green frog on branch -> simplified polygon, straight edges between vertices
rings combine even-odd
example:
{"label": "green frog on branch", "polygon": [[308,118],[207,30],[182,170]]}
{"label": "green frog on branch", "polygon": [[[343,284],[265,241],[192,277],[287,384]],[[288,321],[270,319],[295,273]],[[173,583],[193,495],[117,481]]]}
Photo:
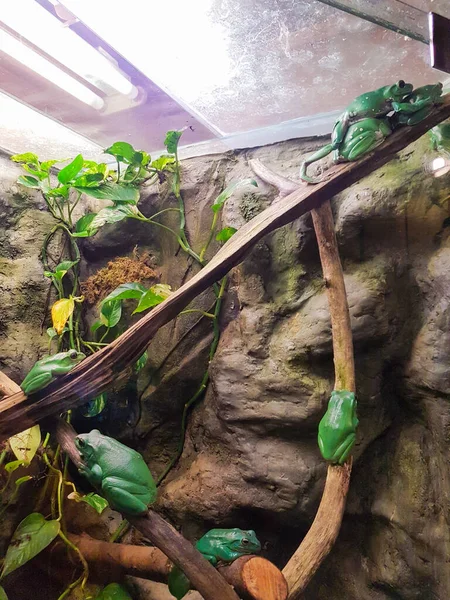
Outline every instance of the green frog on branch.
{"label": "green frog on branch", "polygon": [[[253,530],[244,530],[237,528],[231,529],[213,529],[206,533],[195,545],[197,549],[204,557],[210,563],[215,566],[221,563],[230,563],[243,556],[258,553],[261,549],[261,545]],[[169,575],[168,582],[169,590],[173,596],[179,600],[185,596],[191,588],[190,581],[183,572],[175,565]]]}
{"label": "green frog on branch", "polygon": [[327,411],[319,423],[318,438],[318,442],[319,448],[324,459],[334,464],[338,464],[342,465],[350,455],[356,439],[356,432],[359,421],[356,414],[357,402],[354,393],[344,390],[334,390],[329,401]]}
{"label": "green frog on branch", "polygon": [[400,80],[396,84],[382,87],[376,90],[358,96],[341,115],[336,122],[333,129],[331,142],[320,149],[302,163],[300,173],[300,178],[309,183],[320,183],[307,175],[307,167],[313,163],[333,152],[333,159],[334,163],[355,161],[382,144],[386,138],[399,126],[416,124],[426,118],[436,104],[441,103],[442,83],[425,86],[413,90],[413,85]]}
{"label": "green frog on branch", "polygon": [[145,513],[150,505],[156,500],[157,490],[152,476],[141,454],[114,439],[104,435],[95,429],[88,433],[78,435],[74,441],[84,463],[79,469],[80,473],[87,477],[90,483],[102,493],[112,508],[127,515],[137,516]]}
{"label": "green frog on branch", "polygon": [[41,360],[37,361],[20,385],[23,391],[27,396],[36,392],[50,384],[56,377],[67,373],[85,358],[85,354],[78,352],[74,349],[42,358]]}

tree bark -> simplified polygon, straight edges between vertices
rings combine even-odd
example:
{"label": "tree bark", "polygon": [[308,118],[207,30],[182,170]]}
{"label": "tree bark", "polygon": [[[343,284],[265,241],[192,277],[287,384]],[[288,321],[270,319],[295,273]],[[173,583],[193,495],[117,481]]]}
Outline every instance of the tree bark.
{"label": "tree bark", "polygon": [[[355,391],[355,375],[353,347],[350,318],[343,274],[337,243],[330,201],[326,201],[318,208],[311,211],[325,282],[330,314],[335,372],[335,390]],[[289,586],[289,600],[297,600],[333,546],[339,532],[343,516],[349,485],[352,462],[350,458],[344,466],[328,465],[327,477],[320,505],[312,525],[302,542],[283,570]],[[296,184],[288,179],[274,173],[259,161],[250,161],[251,166],[257,176],[279,189],[279,198],[291,193]]]}
{"label": "tree bark", "polygon": [[158,329],[176,316],[190,302],[213,283],[217,281],[242,260],[253,246],[266,234],[290,222],[309,211],[317,208],[332,197],[392,159],[395,154],[420,137],[432,127],[450,116],[450,93],[443,97],[443,103],[434,109],[428,117],[413,127],[404,127],[393,133],[382,145],[358,161],[339,165],[328,171],[322,182],[314,186],[304,185],[258,215],[239,230],[201,271],[105,348],[87,358],[73,370],[28,399],[22,392],[10,396],[0,403],[0,441],[31,426],[43,418],[66,411],[79,405],[103,391],[121,376],[126,367],[134,363],[143,352]]}
{"label": "tree bark", "polygon": [[[126,574],[151,580],[166,583],[172,566],[166,555],[157,548],[121,544],[114,544],[93,539],[88,536],[69,534],[69,538],[79,549],[89,564],[92,572],[104,581],[118,580]],[[227,582],[234,587],[241,598],[252,600],[287,600],[287,584],[281,572],[271,563],[265,559],[257,556],[246,556],[238,559],[231,564],[218,569]]]}

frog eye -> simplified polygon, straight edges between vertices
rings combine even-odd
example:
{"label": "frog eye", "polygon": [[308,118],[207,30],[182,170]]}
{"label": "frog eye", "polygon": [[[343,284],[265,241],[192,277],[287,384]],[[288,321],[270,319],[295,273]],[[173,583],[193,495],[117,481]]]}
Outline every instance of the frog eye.
{"label": "frog eye", "polygon": [[77,358],[78,354],[76,350],[73,349],[69,351],[69,357],[72,361],[73,360]]}
{"label": "frog eye", "polygon": [[85,440],[81,438],[77,438],[78,444],[80,447],[84,447],[85,445]]}
{"label": "frog eye", "polygon": [[245,545],[249,544],[249,540],[247,538],[243,538],[242,540],[242,544]]}
{"label": "frog eye", "polygon": [[398,83],[398,87],[401,88],[405,87],[405,81],[403,80],[399,80]]}

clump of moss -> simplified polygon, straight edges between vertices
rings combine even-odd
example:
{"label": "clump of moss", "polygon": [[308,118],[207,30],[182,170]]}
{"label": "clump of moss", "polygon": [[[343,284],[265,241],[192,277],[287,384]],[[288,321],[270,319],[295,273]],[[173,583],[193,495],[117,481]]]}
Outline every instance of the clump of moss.
{"label": "clump of moss", "polygon": [[88,278],[85,282],[81,283],[81,290],[86,302],[91,305],[101,300],[117,287],[122,284],[130,282],[156,281],[158,277],[157,273],[152,267],[154,260],[148,253],[144,253],[140,256],[135,249],[132,257],[119,257],[111,261],[104,267]]}
{"label": "clump of moss", "polygon": [[242,197],[239,208],[242,215],[247,223],[249,221],[262,211],[265,207],[263,202],[264,198],[260,195],[253,193],[244,193]]}

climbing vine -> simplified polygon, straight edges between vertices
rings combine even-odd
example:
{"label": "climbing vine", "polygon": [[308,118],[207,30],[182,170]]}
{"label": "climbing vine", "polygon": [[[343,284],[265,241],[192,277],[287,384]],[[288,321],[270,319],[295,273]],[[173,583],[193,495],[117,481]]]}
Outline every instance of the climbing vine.
{"label": "climbing vine", "polygon": [[[225,202],[239,185],[256,184],[253,180],[240,181],[226,188],[213,203],[211,227],[206,242],[197,253],[191,246],[186,231],[185,207],[181,189],[181,167],[178,155],[178,145],[182,131],[169,131],[165,140],[167,153],[152,161],[148,152],[134,149],[128,142],[116,142],[103,152],[115,159],[115,169],[106,163],[85,160],[81,154],[70,160],[41,161],[33,152],[15,155],[10,158],[21,165],[27,174],[19,177],[17,182],[26,187],[40,191],[48,209],[56,222],[44,239],[41,252],[44,274],[50,281],[46,310],[50,311],[52,326],[47,328],[49,354],[76,350],[81,357],[88,353],[94,353],[112,341],[118,334],[118,325],[122,318],[122,302],[133,298],[137,304],[132,314],[148,311],[163,301],[171,292],[171,287],[160,282],[148,287],[137,281],[123,283],[110,292],[99,304],[99,317],[87,332],[83,326],[82,317],[84,299],[80,277],[80,239],[94,236],[104,225],[132,219],[154,226],[175,237],[180,248],[201,268],[206,264],[206,254],[213,240],[224,243],[237,231],[229,226],[217,231],[220,212]],[[0,463],[6,474],[6,482],[1,492],[10,489],[14,471],[21,466],[28,466],[38,451],[48,472],[34,511],[18,525],[4,560],[0,580],[32,558],[58,537],[77,555],[82,568],[79,576],[61,593],[58,600],[62,600],[78,587],[83,591],[89,576],[88,566],[82,554],[67,537],[64,522],[65,488],[71,488],[68,499],[88,503],[100,514],[108,505],[107,501],[96,493],[80,494],[68,475],[68,458],[62,456],[58,445],[53,452],[49,446],[49,434],[42,442],[39,425],[9,439],[9,446],[17,459],[6,463],[7,449],[0,455]],[[156,483],[161,483],[179,459],[183,449],[188,415],[191,408],[203,395],[209,380],[209,363],[214,356],[220,337],[219,318],[227,282],[226,277],[213,286],[215,298],[211,311],[188,309],[179,314],[197,312],[212,322],[213,338],[209,351],[207,367],[196,391],[184,404],[181,420],[181,432],[178,449]],[[169,181],[177,206],[165,208],[146,217],[139,208],[140,186]],[[88,213],[75,220],[75,210],[83,194],[112,203],[95,213]],[[108,393],[103,393],[86,404],[81,410],[85,417],[96,417],[105,409]],[[14,481],[14,490],[0,512],[4,513],[17,496],[21,485],[33,478],[30,474]],[[173,229],[160,222],[159,217],[168,212],[178,213],[178,225]],[[146,351],[133,366],[137,373],[148,360]],[[51,519],[45,518],[41,511],[49,500]],[[112,539],[117,540],[126,526],[125,520]],[[67,163],[55,175],[51,169],[62,163]],[[51,289],[57,298],[50,307]],[[65,416],[69,423],[72,417],[70,412]],[[0,600],[5,596],[0,585]]]}

